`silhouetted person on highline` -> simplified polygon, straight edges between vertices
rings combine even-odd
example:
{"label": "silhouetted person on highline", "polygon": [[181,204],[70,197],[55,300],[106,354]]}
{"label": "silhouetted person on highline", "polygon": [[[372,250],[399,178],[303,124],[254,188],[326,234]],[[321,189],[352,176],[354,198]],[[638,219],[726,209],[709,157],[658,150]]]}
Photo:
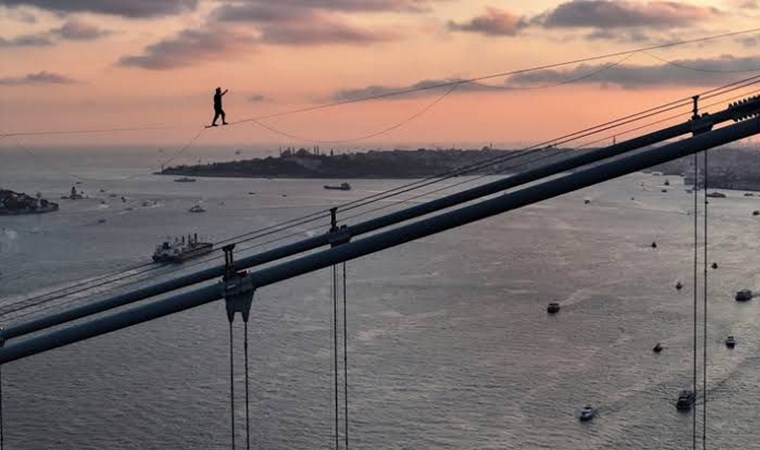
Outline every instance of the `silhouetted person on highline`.
{"label": "silhouetted person on highline", "polygon": [[225,113],[222,108],[222,96],[226,94],[229,90],[222,91],[220,87],[217,87],[214,96],[214,108],[215,114],[211,126],[217,126],[216,121],[221,116],[223,124],[224,125],[228,124],[225,119]]}

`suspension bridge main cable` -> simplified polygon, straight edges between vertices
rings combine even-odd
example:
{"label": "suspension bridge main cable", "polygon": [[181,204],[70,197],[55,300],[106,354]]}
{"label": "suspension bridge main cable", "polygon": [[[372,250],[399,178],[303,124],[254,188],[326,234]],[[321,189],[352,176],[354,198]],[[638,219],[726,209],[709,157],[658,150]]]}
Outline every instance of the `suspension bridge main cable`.
{"label": "suspension bridge main cable", "polygon": [[[386,198],[391,195],[388,193],[398,192],[400,188],[404,188],[404,192],[408,191],[412,187],[421,183],[439,179],[438,181],[451,177],[444,174],[442,175],[432,177],[393,189],[345,204],[341,207],[345,210],[353,209],[353,208],[366,205],[383,198]],[[644,112],[655,111],[666,106],[674,105],[665,110],[669,110],[685,105],[678,105],[683,101],[676,101],[656,108],[652,108],[643,112],[631,115],[612,121],[606,123],[596,127],[589,128],[580,132],[573,133],[559,139],[564,143],[570,141],[579,137],[583,137],[594,134],[594,132],[584,133],[584,132],[612,124],[618,123],[617,127],[621,124],[626,124],[639,119],[635,119],[636,116],[641,116]],[[717,88],[709,90],[702,94],[707,98],[725,94],[741,87],[745,87],[756,82],[756,77],[750,77],[750,78],[742,80]],[[484,161],[460,168],[450,172],[450,174],[457,174],[465,173],[474,169],[483,167],[484,165],[489,164],[518,156],[525,156],[517,153],[516,151],[516,155],[510,155],[506,158],[503,156]],[[285,223],[300,225],[310,222],[310,220],[301,221],[298,219],[294,219]],[[306,216],[308,218],[321,218],[326,212],[325,210]],[[222,242],[232,241],[257,232],[253,232],[231,238],[226,239]],[[279,231],[292,227],[287,227],[277,230],[278,224],[267,228],[271,230]],[[542,143],[533,150],[543,150]],[[624,122],[620,122],[627,118],[634,118]],[[650,114],[643,117],[648,117],[655,114]],[[557,142],[557,140],[546,142]],[[138,274],[132,274],[131,277]],[[240,242],[244,242],[247,240],[239,241]],[[608,127],[605,130],[612,127]],[[113,276],[119,276],[117,274]],[[268,232],[267,234],[272,234]]]}

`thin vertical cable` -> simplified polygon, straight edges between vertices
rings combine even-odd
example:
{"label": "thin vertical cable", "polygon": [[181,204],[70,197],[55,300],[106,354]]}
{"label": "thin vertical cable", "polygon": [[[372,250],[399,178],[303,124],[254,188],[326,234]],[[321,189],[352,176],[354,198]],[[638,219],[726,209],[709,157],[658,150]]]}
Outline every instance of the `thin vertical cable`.
{"label": "thin vertical cable", "polygon": [[[693,276],[693,381],[693,391],[695,398],[697,394],[697,308],[698,300],[697,296],[698,258],[698,180],[697,176],[698,172],[698,154],[694,153],[695,175],[694,204],[694,253]],[[697,402],[695,401],[693,406],[695,411],[692,415],[692,424],[693,450],[696,450],[697,416]]]}
{"label": "thin vertical cable", "polygon": [[4,449],[4,434],[3,413],[2,415],[3,410],[2,387],[2,374],[1,370],[2,366],[0,363],[0,450]]}
{"label": "thin vertical cable", "polygon": [[230,402],[231,424],[231,437],[232,449],[235,450],[235,433],[234,392],[234,365],[233,342],[233,331],[232,320],[229,323],[229,337],[230,359]]}
{"label": "thin vertical cable", "polygon": [[704,184],[705,188],[704,192],[705,196],[703,235],[704,262],[703,267],[704,278],[703,293],[703,419],[702,442],[703,450],[706,450],[707,410],[707,332],[708,310],[708,302],[707,298],[708,294],[708,233],[708,202],[707,198],[708,178],[708,151],[704,151]]}
{"label": "thin vertical cable", "polygon": [[246,449],[250,450],[250,429],[249,406],[249,374],[248,351],[248,330],[247,321],[244,321],[244,343],[245,365],[245,396],[246,428]]}
{"label": "thin vertical cable", "polygon": [[345,446],[346,450],[349,449],[348,398],[348,368],[347,345],[347,297],[346,288],[347,284],[346,279],[346,262],[342,262],[343,270],[343,341],[344,371],[343,375],[344,379],[344,413],[345,427],[344,431],[345,441]]}
{"label": "thin vertical cable", "polygon": [[335,420],[335,446],[336,450],[339,448],[339,410],[338,387],[338,339],[337,320],[338,316],[337,305],[337,265],[332,265],[332,274],[333,314],[333,336],[334,376],[334,398]]}

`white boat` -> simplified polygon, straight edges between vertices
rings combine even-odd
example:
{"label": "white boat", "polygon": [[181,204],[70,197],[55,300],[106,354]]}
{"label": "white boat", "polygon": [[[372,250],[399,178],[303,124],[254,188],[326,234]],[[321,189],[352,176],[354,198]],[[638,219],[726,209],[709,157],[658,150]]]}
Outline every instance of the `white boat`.
{"label": "white boat", "polygon": [[200,204],[196,204],[188,210],[189,212],[194,213],[199,213],[206,212],[206,211]]}
{"label": "white boat", "polygon": [[158,262],[179,262],[208,253],[213,251],[213,243],[198,241],[197,234],[190,236],[183,236],[165,240],[161,244],[157,245],[152,257],[153,261]]}
{"label": "white boat", "polygon": [[579,417],[580,421],[589,421],[593,419],[595,415],[595,411],[593,407],[592,407],[588,405],[581,410],[580,415]]}

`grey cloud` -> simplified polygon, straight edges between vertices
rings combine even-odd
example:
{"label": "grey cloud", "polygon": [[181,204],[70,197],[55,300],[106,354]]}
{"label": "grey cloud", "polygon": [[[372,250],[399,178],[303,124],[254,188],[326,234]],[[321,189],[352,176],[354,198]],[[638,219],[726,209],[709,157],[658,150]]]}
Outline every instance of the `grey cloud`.
{"label": "grey cloud", "polygon": [[439,3],[447,0],[247,0],[239,3],[262,5],[268,5],[276,7],[310,9],[312,10],[317,9],[329,11],[360,12],[425,12],[429,11],[434,3]]}
{"label": "grey cloud", "polygon": [[252,103],[264,103],[272,101],[273,100],[264,95],[260,94],[252,94],[247,97],[248,101]]}
{"label": "grey cloud", "polygon": [[523,18],[511,12],[492,7],[488,7],[483,15],[477,16],[466,22],[460,23],[453,21],[448,22],[448,29],[456,31],[474,32],[492,36],[515,36],[519,31],[528,26],[528,22]]}
{"label": "grey cloud", "polygon": [[40,47],[53,45],[53,43],[47,34],[41,33],[42,34],[23,35],[8,39],[0,37],[0,48],[5,47],[5,48],[14,47]]}
{"label": "grey cloud", "polygon": [[[352,89],[343,89],[338,91],[333,94],[332,99],[336,101],[349,101],[384,96],[388,96],[387,99],[403,99],[412,96],[420,96],[439,95],[452,88],[453,84],[460,83],[453,90],[457,92],[483,92],[502,91],[507,89],[501,86],[492,86],[471,82],[467,82],[460,78],[448,78],[450,79],[427,80],[423,80],[408,86],[391,86],[373,85],[362,88]],[[415,92],[406,92],[411,90]]]}
{"label": "grey cloud", "polygon": [[737,41],[738,42],[745,47],[750,48],[760,45],[760,36],[748,36],[750,37],[746,37],[738,38]]}
{"label": "grey cloud", "polygon": [[644,27],[662,28],[675,27],[688,27],[700,22],[721,18],[722,13],[717,8],[692,5],[669,1],[636,2],[623,0],[617,1],[595,0],[575,0],[561,4],[554,9],[534,19],[534,22],[547,27],[588,27],[604,29],[609,28]]}
{"label": "grey cloud", "polygon": [[404,3],[412,4],[417,2],[384,0],[370,1],[357,1],[333,2],[318,0],[311,1],[283,0],[276,2],[263,2],[258,0],[247,3],[224,5],[212,12],[212,17],[221,22],[248,22],[255,23],[260,34],[261,43],[304,46],[336,43],[347,44],[366,44],[391,40],[397,38],[397,33],[387,30],[362,27],[352,24],[333,12],[350,9],[360,11],[367,9],[373,10],[382,6]]}
{"label": "grey cloud", "polygon": [[[578,83],[615,85],[625,88],[636,88],[666,86],[706,86],[729,81],[736,77],[735,72],[759,70],[760,66],[760,56],[742,57],[723,56],[718,58],[708,59],[692,59],[674,60],[667,64],[645,66],[623,64],[612,67],[607,64],[592,65],[582,64],[572,69],[562,70],[543,70],[514,75],[507,80],[507,85],[522,86],[563,83],[571,81]],[[591,78],[587,75],[600,74]]]}
{"label": "grey cloud", "polygon": [[[14,8],[12,9],[7,9],[2,12],[10,19],[29,24],[37,23],[37,17],[30,12],[23,9]],[[4,0],[0,0],[0,4],[4,4]]]}
{"label": "grey cloud", "polygon": [[262,23],[271,22],[285,22],[306,19],[312,16],[312,11],[305,8],[298,8],[277,3],[270,3],[265,3],[231,4],[222,5],[212,12],[212,17],[219,21],[228,22],[258,22]]}
{"label": "grey cloud", "polygon": [[133,18],[141,18],[165,16],[172,15],[195,9],[198,4],[198,0],[2,0],[2,4],[6,6],[33,6],[42,9],[62,13],[87,12],[115,15]]}
{"label": "grey cloud", "polygon": [[61,38],[71,40],[93,40],[110,34],[110,32],[79,20],[72,19],[67,21],[59,28],[50,31],[51,33],[61,37]]}
{"label": "grey cloud", "polygon": [[651,42],[653,38],[650,34],[638,29],[595,29],[584,37],[588,40],[607,40],[628,43],[640,43]]}
{"label": "grey cloud", "polygon": [[109,34],[110,32],[78,20],[69,20],[60,27],[42,33],[18,36],[10,39],[0,37],[0,48],[21,47],[41,47],[54,45],[55,38],[67,40],[93,40]]}
{"label": "grey cloud", "polygon": [[301,24],[292,22],[263,27],[260,41],[273,44],[294,45],[317,45],[334,43],[351,44],[365,44],[393,40],[398,36],[390,31],[364,29],[328,16],[316,16],[307,24]]}
{"label": "grey cloud", "polygon": [[45,85],[54,84],[58,85],[63,84],[72,84],[77,82],[72,79],[62,75],[45,71],[41,71],[36,73],[28,74],[22,77],[10,77],[0,78],[0,85]]}
{"label": "grey cloud", "polygon": [[117,63],[122,66],[130,66],[153,70],[164,70],[190,66],[200,62],[217,60],[252,49],[253,45],[256,41],[253,37],[231,30],[210,28],[202,30],[184,30],[176,36],[146,47],[142,55],[122,57]]}

